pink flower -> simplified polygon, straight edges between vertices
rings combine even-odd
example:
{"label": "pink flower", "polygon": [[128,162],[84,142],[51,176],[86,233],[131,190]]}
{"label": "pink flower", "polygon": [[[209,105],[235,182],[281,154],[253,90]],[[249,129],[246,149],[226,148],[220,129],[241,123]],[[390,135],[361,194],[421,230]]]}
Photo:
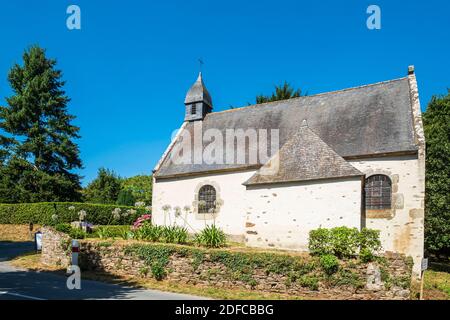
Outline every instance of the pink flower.
{"label": "pink flower", "polygon": [[144,222],[149,221],[147,222],[151,222],[151,214],[145,214],[141,216],[137,218],[137,219],[133,224],[132,230],[133,229],[135,230],[140,228]]}

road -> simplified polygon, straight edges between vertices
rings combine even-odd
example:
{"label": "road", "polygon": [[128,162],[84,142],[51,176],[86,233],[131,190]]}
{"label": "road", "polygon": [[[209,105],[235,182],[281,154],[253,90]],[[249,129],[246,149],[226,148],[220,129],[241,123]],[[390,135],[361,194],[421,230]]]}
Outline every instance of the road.
{"label": "road", "polygon": [[12,266],[9,262],[12,258],[33,250],[33,243],[29,242],[0,242],[0,300],[82,300],[86,299],[93,300],[117,300],[121,299],[132,300],[200,300],[205,298],[187,295],[151,290],[141,289],[89,280],[81,280],[81,290],[69,290],[66,286],[67,277],[61,275],[44,272],[37,272],[20,269]]}

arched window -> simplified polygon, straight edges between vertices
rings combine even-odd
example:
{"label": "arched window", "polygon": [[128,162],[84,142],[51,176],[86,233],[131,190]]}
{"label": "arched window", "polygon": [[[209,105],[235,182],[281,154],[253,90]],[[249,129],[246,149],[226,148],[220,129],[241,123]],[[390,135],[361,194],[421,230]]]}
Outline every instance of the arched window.
{"label": "arched window", "polygon": [[374,175],[367,178],[365,182],[365,203],[366,209],[371,210],[391,209],[391,199],[392,185],[391,181],[389,177],[385,175]]}
{"label": "arched window", "polygon": [[201,213],[205,214],[210,213],[214,213],[216,208],[216,191],[214,187],[210,185],[205,185],[200,188],[199,192],[198,201],[199,199],[198,209],[198,213]]}

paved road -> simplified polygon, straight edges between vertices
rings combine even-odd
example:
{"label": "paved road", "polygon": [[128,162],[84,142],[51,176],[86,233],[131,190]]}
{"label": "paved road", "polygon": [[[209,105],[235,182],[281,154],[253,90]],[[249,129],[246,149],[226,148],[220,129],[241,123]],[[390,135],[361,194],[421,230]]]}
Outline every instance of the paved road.
{"label": "paved road", "polygon": [[96,299],[106,299],[159,300],[193,300],[206,299],[199,297],[165,292],[154,290],[146,290],[95,281],[85,280],[81,280],[81,290],[71,290],[67,289],[66,284],[67,278],[61,275],[44,272],[36,272],[19,269],[10,265],[8,261],[17,256],[33,250],[33,244],[28,242],[19,243],[7,242],[0,242],[0,300],[63,300]]}

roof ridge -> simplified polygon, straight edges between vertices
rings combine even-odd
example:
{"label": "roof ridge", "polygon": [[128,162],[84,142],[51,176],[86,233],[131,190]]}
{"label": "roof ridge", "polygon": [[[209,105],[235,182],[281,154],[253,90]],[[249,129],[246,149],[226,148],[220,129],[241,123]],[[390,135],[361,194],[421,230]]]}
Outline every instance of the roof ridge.
{"label": "roof ridge", "polygon": [[340,93],[353,90],[374,86],[395,82],[403,80],[408,79],[408,77],[402,77],[400,78],[392,79],[369,84],[346,88],[332,91],[325,92],[312,95],[297,97],[288,99],[269,102],[259,104],[255,104],[236,108],[225,110],[210,113],[205,116],[207,117],[216,114],[238,111],[249,108],[253,108],[260,107],[272,104],[279,103],[280,101],[297,100],[305,99],[310,98],[333,94]]}

